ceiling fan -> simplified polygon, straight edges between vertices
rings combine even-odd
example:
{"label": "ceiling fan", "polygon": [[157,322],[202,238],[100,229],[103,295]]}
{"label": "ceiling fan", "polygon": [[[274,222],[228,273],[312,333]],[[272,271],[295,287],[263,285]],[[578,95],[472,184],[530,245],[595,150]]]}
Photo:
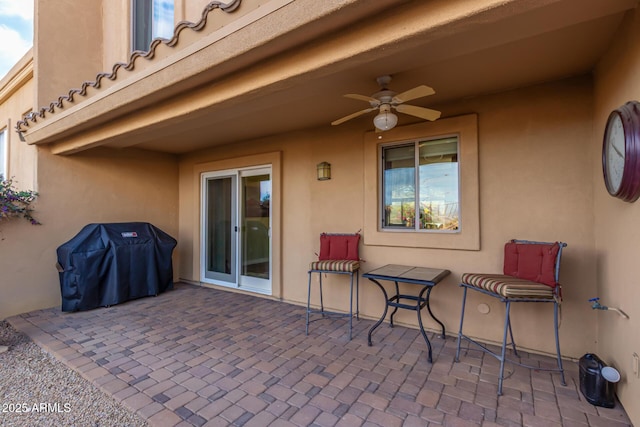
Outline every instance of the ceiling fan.
{"label": "ceiling fan", "polygon": [[373,121],[377,131],[384,131],[392,129],[397,123],[397,116],[391,111],[394,109],[399,112],[421,118],[426,120],[433,121],[440,117],[441,112],[431,109],[410,105],[404,104],[405,102],[434,94],[435,92],[432,88],[425,85],[421,85],[414,88],[398,94],[387,88],[392,78],[387,75],[376,78],[376,80],[382,90],[370,96],[354,94],[346,94],[345,97],[358,100],[369,102],[370,108],[359,111],[336,120],[331,123],[333,125],[338,125],[350,120],[378,109],[379,113],[375,117]]}

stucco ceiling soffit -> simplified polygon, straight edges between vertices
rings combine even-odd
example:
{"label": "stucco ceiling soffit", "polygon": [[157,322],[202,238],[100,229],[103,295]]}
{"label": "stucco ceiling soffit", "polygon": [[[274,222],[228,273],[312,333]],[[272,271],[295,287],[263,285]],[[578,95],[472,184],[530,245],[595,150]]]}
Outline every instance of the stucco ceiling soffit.
{"label": "stucco ceiling soffit", "polygon": [[[156,49],[161,46],[175,46],[183,29],[189,28],[198,31],[206,26],[206,17],[215,8],[224,8],[228,11],[235,10],[239,2],[228,3],[224,6],[218,2],[212,2],[203,11],[201,20],[197,23],[179,23],[173,38],[168,41],[155,40],[148,54],[143,56],[140,52],[134,52],[128,64],[115,64],[112,74],[101,73],[94,82],[87,82],[79,89],[73,89],[46,108],[42,108],[28,119],[18,123],[17,128],[26,136],[28,143],[46,143],[81,130],[91,124],[114,119],[116,115],[121,115],[142,108],[145,85],[151,91],[166,88],[170,85],[176,83],[176,87],[171,90],[164,90],[161,96],[166,97],[189,88],[183,86],[181,90],[174,79],[186,78],[197,73],[196,61],[192,61],[188,69],[175,70],[170,66],[178,62],[175,58],[169,60],[169,67],[159,62],[146,68],[147,73],[134,80],[135,86],[110,83],[118,77],[118,70],[128,70],[141,58],[154,60]],[[407,3],[398,0],[388,1],[385,5],[378,2],[338,1],[309,2],[285,0],[272,0],[258,8],[264,16],[269,7],[274,11],[294,2],[297,9],[289,7],[292,12],[277,28],[281,28],[280,43],[286,38],[281,36],[296,26],[301,27],[305,24],[304,32],[308,38],[323,32],[329,32],[339,26],[343,26],[374,13],[389,10],[391,5],[401,6]],[[434,14],[439,17],[432,23],[424,23],[420,25],[442,25],[509,2],[492,0],[475,1],[475,8],[454,6],[444,13]],[[213,78],[211,70],[221,66],[215,63],[215,58],[203,58],[202,53],[213,45],[212,40],[201,40],[205,43],[194,43],[191,49],[183,49],[182,59],[186,62],[190,59],[189,54],[201,49],[198,53],[202,63],[209,65],[208,78]],[[122,100],[114,102],[115,97],[111,96],[109,102],[92,102],[101,96],[105,97],[122,90]],[[73,95],[84,96],[89,88],[93,92],[97,90],[99,94],[77,102]],[[158,97],[149,96],[146,102],[150,104],[157,102]],[[197,78],[191,78],[191,87],[203,82]],[[265,56],[275,50],[271,47],[263,50]],[[102,89],[102,81],[109,81],[108,89]],[[290,41],[288,46],[281,46],[282,50],[291,47],[294,42]],[[172,69],[171,77],[165,72],[168,67]],[[468,4],[468,2],[457,2],[449,1],[447,5],[458,3]],[[151,81],[154,74],[160,76],[157,81]],[[327,24],[328,19],[321,19],[330,16],[332,24]],[[285,27],[290,21],[295,23],[289,28]],[[298,30],[298,40],[304,41]],[[431,16],[428,9],[423,16]],[[318,31],[318,25],[320,21],[324,22]],[[244,25],[248,25],[251,20],[245,20]],[[52,120],[60,123],[49,125]],[[402,6],[393,9],[403,11]],[[408,30],[412,31],[415,25],[411,25]],[[228,61],[224,66],[229,67]]]}
{"label": "stucco ceiling soffit", "polygon": [[[386,6],[376,2],[363,3],[356,0],[329,0],[321,2],[310,2],[311,7],[299,7],[300,10],[311,10],[311,14],[294,14],[276,23],[258,24],[263,30],[257,31],[255,26],[250,32],[257,41],[254,46],[246,44],[246,35],[235,37],[236,44],[228,43],[224,47],[219,46],[220,42],[258,21],[294,2],[294,0],[271,0],[266,3],[255,2],[258,7],[251,9],[239,18],[219,28],[215,27],[213,33],[202,32],[203,36],[186,45],[182,42],[177,53],[160,59],[151,54],[147,57],[132,53],[133,61],[143,58],[149,61],[151,65],[144,64],[144,72],[137,72],[136,78],[114,83],[108,78],[100,79],[107,82],[107,88],[94,87],[90,84],[83,86],[92,92],[92,96],[77,102],[69,96],[63,96],[46,108],[40,110],[46,117],[39,119],[39,115],[33,115],[31,120],[20,122],[20,129],[29,143],[47,143],[88,127],[96,123],[112,120],[118,115],[126,114],[155,103],[160,99],[179,94],[193,87],[216,78],[225,73],[231,73],[235,67],[247,66],[247,61],[256,62],[262,58],[236,60],[257,46],[267,44],[279,36],[282,41],[290,28],[300,26],[319,16],[327,17],[337,10],[357,3],[359,11],[378,10]],[[201,29],[205,19],[199,24],[189,25],[179,24],[178,28]],[[263,50],[263,58],[274,52],[275,47]],[[164,42],[155,42],[154,47],[170,47]],[[306,31],[306,37],[314,38],[316,31]],[[341,23],[343,19],[333,19],[333,23]],[[124,65],[116,66],[121,70],[125,70]],[[72,89],[70,95],[79,93]],[[296,6],[303,0],[296,0]],[[288,41],[289,46],[296,41]],[[183,34],[177,30],[176,35]],[[402,0],[389,0],[397,2]]]}
{"label": "stucco ceiling soffit", "polygon": [[[219,117],[237,117],[253,110],[251,97],[258,96],[264,97],[281,92],[289,87],[304,84],[302,80],[312,72],[323,73],[328,64],[334,66],[361,55],[362,51],[379,52],[381,40],[378,34],[392,35],[391,41],[419,37],[421,33],[415,34],[416,29],[423,30],[414,20],[406,25],[413,13],[409,12],[390,22],[385,19],[377,19],[375,25],[348,31],[345,36],[339,36],[328,43],[322,39],[294,52],[288,52],[261,63],[259,67],[250,67],[214,85],[200,86],[197,91],[186,92],[167,100],[161,105],[155,104],[155,109],[145,109],[136,111],[135,117],[124,116],[117,121],[112,121],[102,126],[96,126],[77,136],[66,136],[62,142],[56,143],[51,152],[58,154],[69,154],[99,145],[110,143],[119,137],[126,136],[127,140],[115,144],[120,147],[135,145],[139,139],[130,136],[141,134],[135,129],[148,129],[155,125],[165,127],[164,123],[170,120],[177,123],[184,117],[196,115],[204,120],[210,121],[204,114],[199,112],[208,111],[212,105],[227,103],[224,108],[217,113]],[[436,28],[444,24],[436,21],[431,25]],[[460,17],[466,16],[471,12],[465,9]],[[234,110],[234,105],[242,108]]]}
{"label": "stucco ceiling soffit", "polygon": [[[219,68],[227,68],[226,78],[203,84],[195,90],[184,90],[151,107],[136,110],[134,119],[125,114],[102,125],[95,123],[76,135],[59,130],[53,131],[54,153],[70,153],[98,145],[123,146],[135,145],[172,152],[184,152],[203,144],[223,143],[272,134],[306,126],[317,126],[340,115],[341,95],[349,91],[366,93],[376,75],[389,73],[419,79],[418,83],[432,83],[421,79],[439,69],[440,65],[455,60],[456,70],[468,69],[462,58],[482,59],[483,52],[501,45],[516,53],[518,43],[535,39],[537,35],[549,33],[552,43],[554,34],[583,22],[589,28],[590,21],[625,8],[636,1],[616,0],[607,3],[609,8],[600,7],[603,2],[565,0],[544,2],[544,8],[537,2],[472,2],[479,7],[473,10],[460,8],[460,2],[402,2],[405,6],[380,14],[357,20],[358,13],[353,13],[353,26],[324,36],[320,28],[316,39],[260,62],[258,67],[245,66],[236,73],[229,63],[221,63]],[[452,96],[474,95],[461,82],[453,85],[442,83],[437,89],[436,102],[446,102]],[[557,66],[548,62],[540,65],[538,76],[555,74],[546,70]],[[530,6],[504,12],[496,3]],[[273,53],[284,51],[264,43],[259,49]],[[197,59],[203,59],[211,45],[205,45],[199,53]],[[294,27],[280,34],[283,37],[304,29]],[[585,7],[577,13],[573,8],[582,3],[589,3],[594,7]],[[411,80],[395,79],[396,84],[415,85]],[[213,133],[211,126],[215,129],[216,141],[206,141],[208,135]],[[297,0],[292,6],[306,7],[305,2]],[[500,80],[500,71],[490,76],[492,80]],[[179,146],[172,145],[171,138],[182,141]],[[275,13],[269,23],[280,23]],[[247,128],[246,122],[262,124]],[[541,77],[526,77],[534,82]],[[291,9],[277,11],[283,15]],[[432,9],[437,4],[445,9]],[[493,91],[495,87],[478,89]],[[138,84],[150,84],[150,79]],[[465,87],[466,94],[457,88]],[[196,59],[195,55],[184,60]]]}
{"label": "stucco ceiling soffit", "polygon": [[[609,0],[605,2],[598,0],[565,0],[544,3],[538,1],[538,7],[525,10],[514,9],[513,14],[506,19],[497,19],[493,14],[485,13],[480,13],[471,17],[465,22],[452,23],[438,33],[438,39],[433,42],[429,52],[429,57],[432,62],[437,62],[454,57],[458,57],[502,45],[506,45],[529,39],[543,34],[556,32],[566,28],[623,12],[637,6],[638,0]],[[491,31],[476,31],[474,27],[479,30],[483,25],[491,25]],[[446,43],[437,43],[443,39],[447,39]],[[514,8],[519,4],[515,2]]]}
{"label": "stucco ceiling soffit", "polygon": [[[147,57],[134,52],[129,68],[125,64],[115,65],[113,69],[125,70],[134,66],[136,60],[144,59],[150,62],[134,77],[115,83],[107,76],[103,76],[95,85],[90,83],[83,85],[83,89],[73,90],[26,120],[19,123],[17,127],[28,142],[34,144],[49,143],[79,131],[156,103],[161,99],[176,95],[230,73],[235,69],[248,66],[282,50],[286,50],[302,40],[285,37],[293,29],[323,21],[319,28],[312,29],[313,25],[305,28],[303,40],[312,39],[322,31],[328,31],[388,7],[388,3],[400,3],[404,0],[390,0],[385,4],[378,2],[362,2],[358,0],[327,0],[320,2],[309,0],[271,0],[267,2],[256,1],[254,7],[239,18],[209,33],[203,31],[203,36],[185,45],[181,42],[178,50],[167,57],[156,58],[154,53],[158,48],[176,46],[172,41],[154,41],[154,48]],[[204,19],[211,10],[204,10],[202,22],[192,25],[178,24],[175,40],[182,34],[181,29],[204,29],[206,23]],[[73,95],[83,90],[91,91],[91,96],[84,99],[74,99]],[[286,6],[295,4],[295,8],[287,8],[287,12],[280,13]],[[233,38],[236,43],[222,43],[228,38]],[[279,22],[270,19],[279,12]],[[103,88],[100,82],[107,82],[107,87]],[[252,30],[242,31],[250,25]],[[111,73],[115,79],[118,73]]]}
{"label": "stucco ceiling soffit", "polygon": [[33,59],[32,50],[29,50],[23,57],[7,74],[0,82],[0,105],[4,103],[14,93],[33,77]]}

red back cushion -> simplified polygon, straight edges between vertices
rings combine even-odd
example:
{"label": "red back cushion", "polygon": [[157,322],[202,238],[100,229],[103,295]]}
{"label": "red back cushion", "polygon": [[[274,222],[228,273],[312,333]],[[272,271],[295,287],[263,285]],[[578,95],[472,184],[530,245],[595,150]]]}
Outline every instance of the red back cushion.
{"label": "red back cushion", "polygon": [[360,238],[359,234],[348,235],[334,234],[329,234],[323,233],[320,237],[320,249],[319,260],[350,260],[359,261],[359,256],[358,247]]}
{"label": "red back cushion", "polygon": [[544,284],[553,287],[557,285],[555,278],[555,268],[557,256],[560,248],[558,243],[550,244],[531,244],[510,242],[505,245],[504,270],[504,274]]}

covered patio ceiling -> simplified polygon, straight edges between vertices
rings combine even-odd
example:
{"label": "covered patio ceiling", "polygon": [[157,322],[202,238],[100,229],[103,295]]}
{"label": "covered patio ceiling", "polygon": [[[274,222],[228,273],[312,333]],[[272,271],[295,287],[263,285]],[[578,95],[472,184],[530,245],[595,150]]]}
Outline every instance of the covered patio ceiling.
{"label": "covered patio ceiling", "polygon": [[[237,74],[220,80],[210,81],[129,113],[126,118],[149,117],[136,125],[119,128],[117,122],[110,123],[113,131],[96,134],[96,128],[83,130],[72,136],[73,143],[53,140],[53,153],[68,154],[95,146],[130,147],[180,154],[215,145],[234,143],[298,130],[330,126],[330,121],[368,107],[367,103],[342,97],[347,93],[370,95],[379,90],[375,78],[387,74],[393,77],[390,87],[398,93],[424,83],[433,87],[436,95],[415,100],[412,104],[436,109],[452,101],[590,73],[614,40],[626,10],[637,7],[637,0],[563,0],[509,2],[488,12],[424,30],[405,28],[421,23],[416,13],[427,2],[405,2],[406,7],[395,6],[388,11],[350,23],[342,30],[314,38],[305,44],[262,60]],[[319,57],[318,66],[287,73],[264,83],[256,90],[230,90],[236,82],[257,80],[269,75],[277,76],[279,68],[293,64],[312,62]],[[374,46],[353,56],[332,58],[327,52],[360,42]],[[373,112],[341,125],[361,128],[363,132],[373,130]],[[415,122],[414,118],[399,114],[399,125]],[[411,34],[405,37],[393,37],[398,33]]]}

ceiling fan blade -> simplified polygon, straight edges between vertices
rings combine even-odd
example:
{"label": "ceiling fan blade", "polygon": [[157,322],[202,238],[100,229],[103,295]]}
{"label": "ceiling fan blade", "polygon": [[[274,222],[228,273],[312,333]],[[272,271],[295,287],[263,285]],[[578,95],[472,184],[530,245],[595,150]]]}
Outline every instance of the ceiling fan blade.
{"label": "ceiling fan blade", "polygon": [[361,100],[367,102],[369,102],[372,106],[376,106],[376,107],[381,103],[378,99],[368,96],[356,94],[345,94],[344,97],[352,99]]}
{"label": "ceiling fan blade", "polygon": [[392,100],[395,103],[401,103],[409,101],[415,99],[435,94],[435,90],[430,87],[425,85],[421,85],[414,88],[401,93],[394,96]]}
{"label": "ceiling fan blade", "polygon": [[375,110],[378,108],[376,107],[372,107],[367,109],[359,111],[344,117],[336,120],[331,123],[331,125],[338,125],[345,122],[349,120],[365,114]]}
{"label": "ceiling fan blade", "polygon": [[425,119],[431,121],[437,120],[441,116],[441,112],[436,110],[415,106],[402,104],[395,107],[395,109],[399,112],[410,115]]}

